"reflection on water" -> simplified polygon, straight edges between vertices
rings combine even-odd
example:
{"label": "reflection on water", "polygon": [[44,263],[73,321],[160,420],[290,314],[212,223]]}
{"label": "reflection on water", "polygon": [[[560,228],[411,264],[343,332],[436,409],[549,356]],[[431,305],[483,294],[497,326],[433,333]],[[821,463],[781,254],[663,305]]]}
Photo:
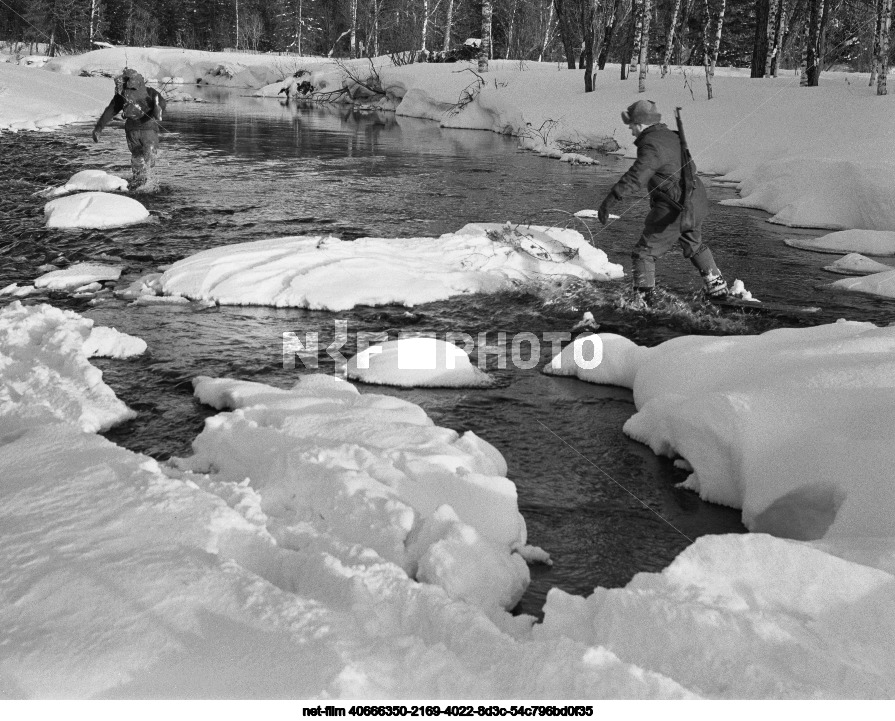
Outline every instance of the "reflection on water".
{"label": "reflection on water", "polygon": [[[570,211],[595,207],[627,163],[611,156],[599,167],[575,167],[519,151],[512,139],[481,131],[441,131],[435,123],[334,107],[294,108],[272,99],[245,98],[217,89],[203,91],[213,102],[170,105],[159,169],[162,193],[141,197],[156,222],[106,231],[47,231],[42,224],[42,203],[30,193],[90,166],[128,175],[129,159],[121,129],[110,129],[99,147],[89,141],[89,126],[75,127],[56,137],[0,135],[0,180],[9,191],[0,201],[1,284],[29,282],[41,263],[104,259],[125,265],[124,284],[198,250],[225,244],[296,234],[334,234],[344,238],[436,236],[475,221],[558,222],[554,207]],[[556,562],[552,568],[533,567],[533,583],[521,609],[536,613],[551,585],[576,593],[626,583],[637,571],[662,569],[698,534],[742,531],[736,511],[706,504],[675,486],[685,475],[623,435],[620,427],[635,410],[629,391],[544,376],[537,371],[491,368],[499,384],[490,390],[403,390],[361,387],[362,392],[392,393],[422,405],[437,424],[481,435],[506,456],[532,543],[548,550]],[[193,399],[191,381],[196,375],[229,376],[289,387],[302,371],[282,368],[282,333],[332,332],[335,314],[292,309],[135,306],[113,299],[93,306],[65,297],[52,301],[148,341],[150,352],[131,362],[96,360],[109,384],[140,416],[107,434],[116,442],[161,459],[185,453],[211,410]],[[815,323],[842,316],[886,322],[894,319],[893,304],[816,289],[830,278],[819,269],[829,258],[788,248],[780,239],[793,233],[762,223],[763,214],[715,205],[706,231],[728,276],[744,278],[758,296],[829,308]],[[486,297],[470,296],[414,308],[360,308],[339,315],[353,331],[503,333],[569,330],[581,313],[520,289]],[[639,208],[608,229],[592,226],[596,241],[614,261],[626,263],[645,208]],[[598,315],[642,343],[656,343],[680,330],[606,308],[597,308]],[[682,294],[695,290],[698,278],[687,262],[671,253],[660,267],[660,281]],[[332,361],[322,353],[320,371],[332,372]],[[714,188],[714,199],[731,196],[729,190]],[[549,361],[549,346],[543,346],[541,360]]]}

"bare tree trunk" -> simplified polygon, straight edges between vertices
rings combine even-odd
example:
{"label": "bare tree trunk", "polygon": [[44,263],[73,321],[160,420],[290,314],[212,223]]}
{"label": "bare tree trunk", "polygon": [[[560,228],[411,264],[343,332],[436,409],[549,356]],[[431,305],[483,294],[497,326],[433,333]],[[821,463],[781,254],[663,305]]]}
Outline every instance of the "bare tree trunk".
{"label": "bare tree trunk", "polygon": [[235,44],[237,51],[239,47],[239,37],[240,33],[239,26],[239,0],[235,0],[236,27],[236,42]]}
{"label": "bare tree trunk", "polygon": [[429,0],[422,0],[422,16],[421,39],[421,43],[420,47],[422,51],[427,51],[427,36],[429,12]]}
{"label": "bare tree trunk", "polygon": [[819,85],[820,65],[820,50],[823,25],[822,20],[824,13],[825,0],[810,0],[810,9],[808,35],[806,45],[806,66],[807,86],[815,86]]}
{"label": "bare tree trunk", "polygon": [[351,24],[350,31],[350,41],[349,57],[352,58],[356,57],[357,39],[357,0],[350,0],[350,20]]}
{"label": "bare tree trunk", "polygon": [[642,13],[643,17],[639,59],[639,71],[638,92],[645,92],[646,88],[645,84],[648,65],[649,37],[651,14],[651,0],[643,0],[643,8]]}
{"label": "bare tree trunk", "polygon": [[512,40],[515,26],[516,12],[518,4],[518,0],[513,0],[512,7],[510,13],[510,22],[507,37],[507,44],[505,56],[505,59],[510,59]]}
{"label": "bare tree trunk", "polygon": [[776,31],[778,14],[780,9],[780,2],[777,0],[770,0],[768,8],[767,20],[765,26],[765,33],[766,41],[764,58],[761,61],[762,72],[761,77],[769,77],[770,73],[770,66],[776,39],[775,36]]}
{"label": "bare tree trunk", "polygon": [[454,0],[448,0],[446,16],[446,21],[444,33],[443,50],[446,54],[450,49],[450,45],[451,31],[453,18]]}
{"label": "bare tree trunk", "polygon": [[711,50],[710,46],[709,33],[711,22],[711,9],[709,4],[709,0],[705,0],[705,17],[703,31],[703,60],[705,72],[707,89],[707,96],[710,101],[713,97],[713,90],[712,86],[713,70],[711,66]]}
{"label": "bare tree trunk", "polygon": [[584,68],[585,92],[592,92],[594,89],[594,49],[596,25],[597,7],[599,0],[586,0],[587,4],[584,9],[583,16],[583,29],[584,45],[583,51],[584,63],[583,61]]}
{"label": "bare tree trunk", "polygon": [[373,0],[373,8],[374,12],[373,23],[373,56],[379,56],[380,52],[379,41],[379,19],[381,7],[380,0]]}
{"label": "bare tree trunk", "polygon": [[[683,0],[681,14],[676,51],[677,55],[677,64],[683,65],[684,61],[683,54],[686,41],[687,43],[688,28],[692,4],[692,0]],[[687,59],[688,63],[692,56],[692,50]]]}
{"label": "bare tree trunk", "polygon": [[759,78],[764,76],[769,42],[769,17],[771,5],[777,0],[755,0],[755,16],[756,22],[754,35],[750,77]]}
{"label": "bare tree trunk", "polygon": [[669,65],[673,50],[675,38],[675,33],[678,17],[680,10],[681,0],[674,0],[669,27],[666,37],[666,46],[662,65],[661,74],[663,78],[667,75]]}
{"label": "bare tree trunk", "polygon": [[632,11],[634,23],[633,41],[630,58],[625,59],[629,61],[629,72],[634,72],[637,68],[637,64],[635,64],[635,57],[639,58],[642,42],[644,15],[645,0],[633,0],[634,6]]}
{"label": "bare tree trunk", "polygon": [[799,69],[800,81],[800,86],[808,86],[808,74],[807,70],[808,66],[808,37],[809,33],[806,27],[803,27],[801,34],[802,43],[801,44],[801,56]]}
{"label": "bare tree trunk", "polygon": [[716,67],[719,50],[722,34],[723,25],[726,7],[726,0],[721,0],[721,5],[719,11],[715,36],[712,51],[711,63],[712,77]]}
{"label": "bare tree trunk", "polygon": [[545,28],[544,39],[541,50],[538,57],[538,62],[542,61],[551,37],[551,28],[553,17],[553,12],[554,8],[552,0],[548,0],[547,14],[547,20],[545,24]]}
{"label": "bare tree trunk", "polygon": [[872,87],[877,83],[877,77],[880,54],[880,34],[883,10],[883,4],[884,0],[876,0],[876,22],[874,28],[874,32],[871,55],[871,69],[870,73],[869,86]]}
{"label": "bare tree trunk", "polygon": [[627,8],[625,7],[622,17],[618,17],[619,7],[621,0],[614,0],[613,7],[605,17],[609,20],[604,25],[603,40],[598,58],[598,68],[601,70],[605,69],[611,42],[616,28],[623,24],[624,18],[627,14]]}
{"label": "bare tree trunk", "polygon": [[92,49],[92,44],[94,36],[95,28],[95,21],[97,6],[97,0],[91,0],[91,7],[89,27],[88,50]]}
{"label": "bare tree trunk", "polygon": [[554,0],[554,5],[556,10],[559,27],[564,50],[567,60],[568,69],[576,70],[576,59],[573,44],[571,28],[568,15],[568,8],[564,4],[563,0]]}
{"label": "bare tree trunk", "polygon": [[302,55],[303,26],[303,0],[299,0],[298,11],[298,24],[296,41],[297,47],[296,47],[298,55]]}
{"label": "bare tree trunk", "polygon": [[779,70],[780,61],[783,57],[791,39],[793,38],[793,31],[801,17],[805,7],[805,0],[795,0],[791,13],[786,20],[777,61],[775,73]]}
{"label": "bare tree trunk", "polygon": [[492,40],[491,36],[492,26],[492,17],[493,11],[492,4],[492,0],[483,0],[482,9],[481,42],[478,58],[478,71],[483,73],[488,71],[488,62],[491,56]]}
{"label": "bare tree trunk", "polygon": [[882,8],[880,26],[880,50],[878,62],[878,74],[877,95],[887,95],[888,58],[889,50],[889,38],[891,22],[892,8],[892,0],[882,0],[881,4]]}
{"label": "bare tree trunk", "polygon": [[766,58],[765,67],[765,77],[776,77],[777,71],[777,62],[779,54],[781,50],[781,42],[786,24],[786,9],[785,0],[777,0],[773,14],[773,28],[768,30],[773,40],[769,43],[768,54]]}

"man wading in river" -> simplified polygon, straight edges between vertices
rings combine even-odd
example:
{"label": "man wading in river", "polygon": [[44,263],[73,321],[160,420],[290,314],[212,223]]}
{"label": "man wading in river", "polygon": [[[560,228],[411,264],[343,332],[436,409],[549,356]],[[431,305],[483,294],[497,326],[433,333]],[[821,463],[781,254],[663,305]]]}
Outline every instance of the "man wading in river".
{"label": "man wading in river", "polygon": [[121,113],[125,120],[125,131],[128,147],[131,152],[133,177],[132,190],[152,190],[151,170],[155,164],[159,141],[159,125],[166,102],[163,96],[155,89],[147,87],[143,78],[136,70],[125,68],[120,76],[115,78],[115,95],[97,122],[92,134],[94,142],[98,142],[102,131],[115,115]]}
{"label": "man wading in river", "polygon": [[708,212],[708,203],[705,187],[695,173],[695,168],[679,134],[663,124],[655,103],[648,100],[638,100],[620,114],[635,138],[637,158],[630,168],[612,188],[600,206],[598,217],[602,224],[607,224],[610,209],[614,203],[638,193],[646,185],[650,199],[650,210],[645,219],[643,231],[632,252],[634,289],[647,306],[655,302],[655,261],[666,253],[677,240],[685,255],[702,274],[706,294],[711,298],[725,298],[728,293],[728,286],[716,265],[710,249],[702,242],[701,225]]}

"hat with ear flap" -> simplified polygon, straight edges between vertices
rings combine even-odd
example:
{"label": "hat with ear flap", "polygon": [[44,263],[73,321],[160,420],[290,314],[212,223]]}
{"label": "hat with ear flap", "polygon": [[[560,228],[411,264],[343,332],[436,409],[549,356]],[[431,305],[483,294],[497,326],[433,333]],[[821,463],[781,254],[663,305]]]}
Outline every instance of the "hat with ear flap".
{"label": "hat with ear flap", "polygon": [[626,110],[621,113],[621,118],[626,125],[637,124],[650,125],[661,121],[661,115],[658,111],[656,103],[650,100],[639,100],[629,106]]}

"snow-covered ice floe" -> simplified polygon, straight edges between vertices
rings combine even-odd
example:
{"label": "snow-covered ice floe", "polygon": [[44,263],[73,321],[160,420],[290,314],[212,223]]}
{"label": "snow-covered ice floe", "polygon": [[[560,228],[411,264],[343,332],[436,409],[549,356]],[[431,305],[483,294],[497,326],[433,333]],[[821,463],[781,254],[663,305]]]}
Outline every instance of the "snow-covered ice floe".
{"label": "snow-covered ice floe", "polygon": [[62,421],[88,432],[104,430],[136,415],[102,381],[102,373],[88,362],[88,358],[96,356],[123,357],[140,354],[146,350],[145,341],[109,328],[93,327],[93,322],[69,311],[62,311],[47,305],[31,308],[16,301],[0,310],[0,427],[6,433],[16,428],[56,421]]}
{"label": "snow-covered ice floe", "polygon": [[[6,630],[0,658],[0,684],[5,696],[45,698],[524,698],[893,697],[895,580],[889,572],[831,555],[822,546],[759,535],[703,536],[661,573],[640,573],[625,589],[598,589],[588,599],[551,590],[543,624],[505,612],[529,574],[522,558],[543,557],[529,545],[503,456],[482,439],[435,426],[420,407],[397,398],[360,393],[348,383],[325,375],[303,376],[290,390],[230,379],[196,378],[198,399],[225,411],[208,419],[191,456],[167,465],[124,449],[88,431],[126,417],[120,404],[85,357],[92,323],[70,312],[15,303],[0,312],[0,350],[4,393],[0,409],[0,598],[0,627]],[[883,354],[885,343],[862,324],[846,324],[795,355],[816,382],[822,358]],[[637,381],[661,383],[660,369],[647,370],[650,352],[674,356],[603,334],[603,382],[622,382],[630,371],[618,358],[638,359]],[[739,358],[758,375],[754,357],[723,349],[742,339],[713,338],[718,356]],[[671,387],[689,388],[699,382],[669,361]],[[852,555],[868,558],[874,539],[853,539]],[[890,509],[880,475],[877,480],[878,516]],[[882,424],[859,452],[869,456],[883,433]],[[710,384],[721,379],[720,358],[706,376]],[[858,378],[872,376],[862,364]],[[98,334],[96,346],[111,349]]]}
{"label": "snow-covered ice floe", "polygon": [[488,387],[494,383],[488,374],[471,364],[468,354],[462,349],[451,343],[435,338],[419,337],[415,338],[403,338],[372,346],[357,354],[348,361],[347,372],[349,378],[371,384],[407,387]]}
{"label": "snow-covered ice floe", "polygon": [[408,306],[445,299],[456,294],[497,291],[516,283],[564,276],[592,280],[606,280],[623,277],[623,266],[609,262],[605,252],[589,245],[578,231],[552,228],[525,227],[508,230],[503,224],[469,224],[458,231],[435,238],[362,238],[352,241],[320,236],[302,236],[264,240],[215,248],[195,254],[172,265],[154,285],[161,293],[234,305],[290,306],[340,311],[359,305],[403,304]]}
{"label": "snow-covered ice floe", "polygon": [[139,202],[129,197],[103,192],[94,192],[90,191],[52,200],[45,205],[46,227],[51,228],[104,228],[124,226],[144,221],[150,216],[149,211]]}
{"label": "snow-covered ice floe", "polygon": [[863,230],[858,229],[835,232],[813,239],[788,239],[784,241],[789,246],[801,249],[826,253],[857,253],[878,256],[895,256],[895,231],[885,231]]}
{"label": "snow-covered ice floe", "polygon": [[128,190],[128,182],[122,178],[97,169],[91,169],[77,172],[63,185],[39,191],[38,195],[48,198],[54,198],[80,191],[100,191],[105,192],[124,191]]}
{"label": "snow-covered ice floe", "polygon": [[638,412],[627,421],[623,431],[661,455],[685,458],[694,471],[684,484],[706,500],[743,509],[743,523],[751,530],[805,540],[858,536],[895,537],[895,476],[895,327],[880,328],[868,323],[842,321],[810,328],[774,330],[761,335],[723,337],[683,336],[646,349],[618,335],[601,334],[603,354],[600,365],[584,370],[575,362],[571,345],[544,371],[632,388]]}
{"label": "snow-covered ice floe", "polygon": [[895,298],[895,269],[879,272],[856,278],[846,278],[833,282],[830,287],[837,289],[873,295],[888,298]]}
{"label": "snow-covered ice floe", "polygon": [[887,272],[894,269],[892,266],[878,262],[858,253],[850,253],[833,262],[831,265],[824,266],[824,270],[844,275],[867,275],[878,273]]}
{"label": "snow-covered ice floe", "polygon": [[121,267],[95,263],[85,262],[83,263],[76,263],[64,269],[50,271],[36,278],[34,282],[34,287],[60,291],[69,290],[76,290],[97,282],[118,280],[122,271]]}

